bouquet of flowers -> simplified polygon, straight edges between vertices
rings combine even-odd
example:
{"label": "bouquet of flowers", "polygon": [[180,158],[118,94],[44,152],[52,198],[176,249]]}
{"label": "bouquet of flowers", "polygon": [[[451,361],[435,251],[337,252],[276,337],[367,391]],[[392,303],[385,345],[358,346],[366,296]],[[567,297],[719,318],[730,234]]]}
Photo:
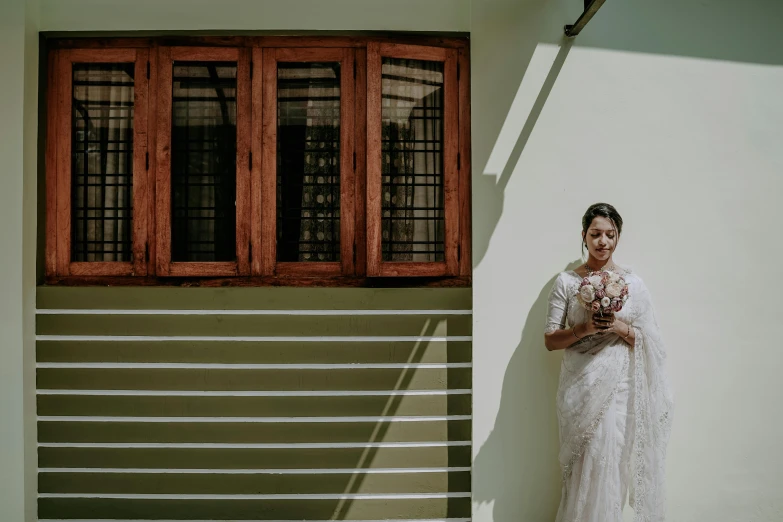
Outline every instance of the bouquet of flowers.
{"label": "bouquet of flowers", "polygon": [[605,270],[606,271],[591,272],[581,282],[577,298],[580,304],[587,309],[601,314],[619,312],[628,299],[628,285],[622,276],[613,271]]}

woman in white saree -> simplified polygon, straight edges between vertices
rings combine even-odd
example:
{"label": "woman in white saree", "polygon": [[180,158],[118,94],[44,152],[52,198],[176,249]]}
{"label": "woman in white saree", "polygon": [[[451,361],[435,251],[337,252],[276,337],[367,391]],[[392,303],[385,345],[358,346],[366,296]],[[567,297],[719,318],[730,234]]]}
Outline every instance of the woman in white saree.
{"label": "woman in white saree", "polygon": [[[564,350],[557,397],[560,443],[559,459],[563,474],[562,496],[556,522],[621,522],[626,497],[635,511],[634,522],[660,522],[665,520],[665,457],[671,426],[672,393],[664,365],[665,353],[649,292],[638,275],[613,263],[612,256],[622,231],[622,219],[612,205],[600,203],[589,207],[582,222],[583,247],[588,247],[588,261],[577,270],[559,273],[550,293],[545,339],[547,350]],[[576,296],[582,279],[597,270],[610,270],[623,276],[629,287],[629,298],[620,312],[602,317],[586,310],[578,303]]]}

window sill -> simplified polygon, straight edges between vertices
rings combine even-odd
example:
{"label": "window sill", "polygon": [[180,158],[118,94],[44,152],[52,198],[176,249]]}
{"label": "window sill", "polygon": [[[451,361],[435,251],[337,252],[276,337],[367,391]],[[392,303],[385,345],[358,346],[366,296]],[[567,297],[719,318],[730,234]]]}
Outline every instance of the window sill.
{"label": "window sill", "polygon": [[453,287],[471,287],[471,277],[331,277],[290,277],[286,276],[274,277],[128,277],[116,276],[89,277],[69,276],[67,277],[47,277],[44,285],[53,286],[157,286],[180,287],[266,287],[273,286],[296,287],[365,287],[370,288]]}

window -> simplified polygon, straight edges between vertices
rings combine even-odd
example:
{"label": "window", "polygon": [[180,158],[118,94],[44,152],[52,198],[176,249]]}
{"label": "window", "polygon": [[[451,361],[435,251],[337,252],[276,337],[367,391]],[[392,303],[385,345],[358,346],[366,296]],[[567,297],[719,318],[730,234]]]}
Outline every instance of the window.
{"label": "window", "polygon": [[57,52],[50,61],[49,72],[52,82],[48,103],[49,116],[48,127],[49,140],[47,147],[47,243],[46,262],[47,272],[75,276],[146,275],[144,248],[146,241],[146,212],[137,210],[146,208],[147,186],[145,175],[148,82],[146,78],[147,50],[121,49],[86,50],[73,49]]}
{"label": "window", "polygon": [[466,285],[470,277],[469,108],[467,45],[462,39],[420,38],[414,41],[349,38],[269,37],[192,38],[171,39],[55,40],[49,55],[46,157],[46,275],[51,284],[62,280],[153,284],[160,278],[218,278],[225,284],[360,284],[368,278],[424,278]]}
{"label": "window", "polygon": [[367,155],[368,272],[372,275],[458,275],[459,230],[457,225],[459,176],[457,161],[458,139],[458,90],[449,86],[456,86],[457,55],[455,50],[388,44],[371,44],[368,50],[368,151]]}
{"label": "window", "polygon": [[296,49],[268,49],[264,51],[262,169],[261,181],[262,239],[271,239],[262,244],[262,274],[339,276],[353,274],[354,216],[354,49],[328,48],[300,48]]}
{"label": "window", "polygon": [[250,76],[250,55],[245,49],[228,48],[172,47],[158,49],[158,62],[156,214],[157,274],[165,276],[226,276],[249,275],[249,232],[247,228],[250,186],[249,159],[249,134],[251,121]]}

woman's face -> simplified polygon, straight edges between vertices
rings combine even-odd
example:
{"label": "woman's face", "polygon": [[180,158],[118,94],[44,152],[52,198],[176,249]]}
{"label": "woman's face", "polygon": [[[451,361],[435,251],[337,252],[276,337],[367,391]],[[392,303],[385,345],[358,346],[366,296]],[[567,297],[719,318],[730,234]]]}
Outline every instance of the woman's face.
{"label": "woman's face", "polygon": [[617,233],[614,225],[612,221],[603,217],[596,217],[593,220],[583,238],[592,257],[600,261],[607,261],[611,256],[616,247],[618,239]]}

